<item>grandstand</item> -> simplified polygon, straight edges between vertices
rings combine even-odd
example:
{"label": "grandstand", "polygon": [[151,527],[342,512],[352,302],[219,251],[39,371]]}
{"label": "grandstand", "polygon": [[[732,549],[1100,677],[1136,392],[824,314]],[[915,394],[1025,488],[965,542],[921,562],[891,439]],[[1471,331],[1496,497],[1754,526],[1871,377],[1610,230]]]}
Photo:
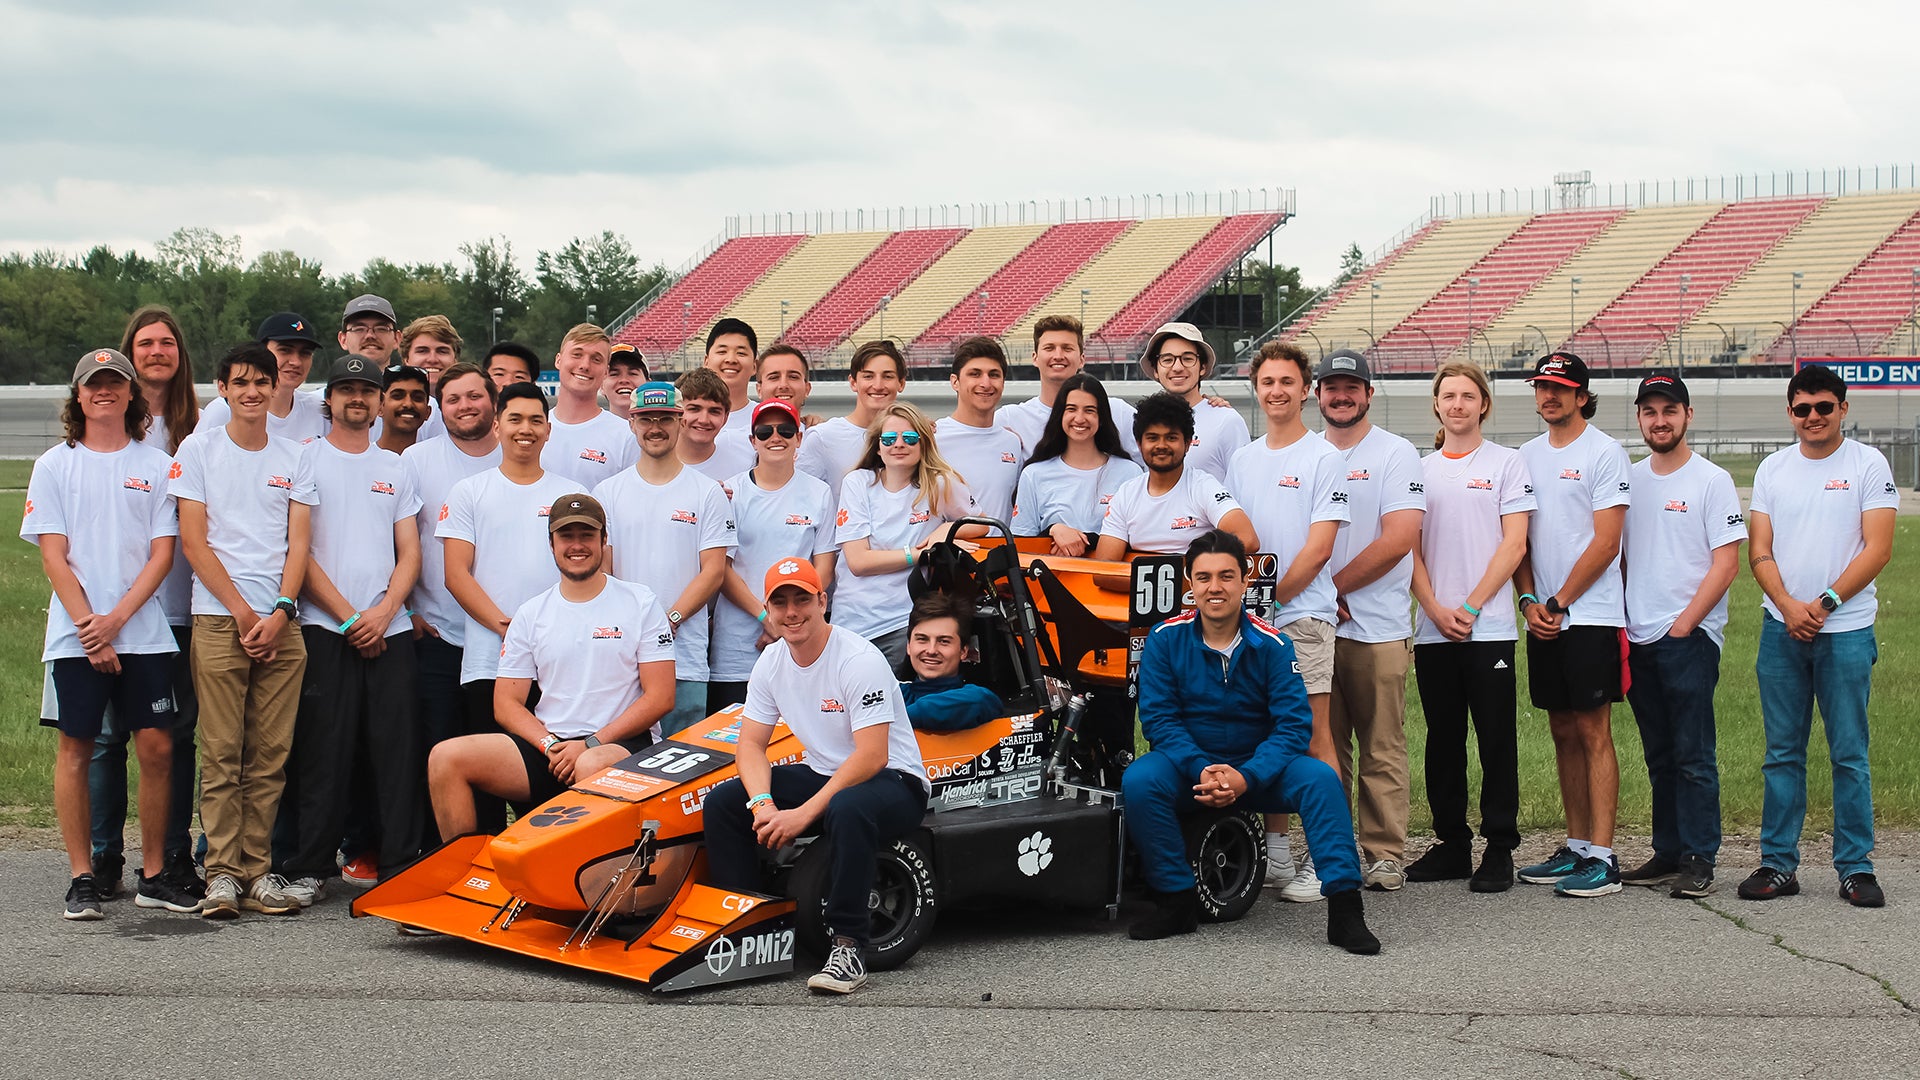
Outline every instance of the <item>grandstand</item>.
{"label": "grandstand", "polygon": [[1589,185],[1443,201],[1349,280],[1311,300],[1242,350],[1242,359],[1270,335],[1298,343],[1314,357],[1340,347],[1365,350],[1379,372],[1417,374],[1448,360],[1468,360],[1489,368],[1522,368],[1550,348],[1570,348],[1599,370],[1706,364],[1723,373],[1779,371],[1801,356],[1911,353],[1920,333],[1920,179],[1905,166],[1886,175],[1874,170],[1725,179],[1706,181],[1608,188],[1603,198]]}
{"label": "grandstand", "polygon": [[943,366],[954,341],[979,333],[1001,337],[1015,361],[1031,356],[1031,326],[1044,314],[1078,315],[1089,333],[1089,354],[1115,361],[1129,360],[1157,325],[1179,316],[1292,216],[1292,193],[1281,188],[1251,191],[1019,204],[729,220],[727,230],[666,285],[638,301],[609,330],[670,370],[696,362],[705,333],[721,318],[741,317],[757,328],[764,345],[784,338],[827,367],[843,361],[857,342],[885,336],[903,345],[914,367]]}

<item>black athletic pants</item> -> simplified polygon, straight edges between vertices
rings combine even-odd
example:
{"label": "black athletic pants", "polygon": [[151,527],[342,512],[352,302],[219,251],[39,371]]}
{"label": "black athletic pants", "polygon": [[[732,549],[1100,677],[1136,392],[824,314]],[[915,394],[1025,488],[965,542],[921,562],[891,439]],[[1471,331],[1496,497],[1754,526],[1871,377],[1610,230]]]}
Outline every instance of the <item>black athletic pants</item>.
{"label": "black athletic pants", "polygon": [[1520,840],[1517,828],[1518,801],[1515,651],[1514,641],[1422,643],[1414,649],[1416,678],[1428,730],[1425,751],[1425,778],[1436,837],[1441,841],[1471,847],[1473,831],[1467,821],[1468,797],[1467,731],[1471,720],[1482,768],[1481,833],[1490,848],[1516,849]]}

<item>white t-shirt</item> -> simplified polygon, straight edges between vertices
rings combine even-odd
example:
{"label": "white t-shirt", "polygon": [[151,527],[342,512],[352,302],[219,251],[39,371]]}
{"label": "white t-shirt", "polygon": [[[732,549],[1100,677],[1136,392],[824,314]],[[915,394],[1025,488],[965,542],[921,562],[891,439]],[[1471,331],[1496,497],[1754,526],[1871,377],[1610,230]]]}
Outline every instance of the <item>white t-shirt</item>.
{"label": "white t-shirt", "polygon": [[[1001,406],[995,413],[996,424],[1012,428],[1030,451],[1037,447],[1052,411],[1052,406],[1043,402],[1037,396],[1019,404]],[[1123,447],[1134,460],[1140,460],[1139,449],[1133,433],[1134,407],[1122,399],[1109,395],[1109,405],[1116,431]]]}
{"label": "white t-shirt", "polygon": [[950,416],[936,421],[935,443],[943,459],[961,474],[974,498],[976,514],[1010,523],[1019,476],[1030,451],[1015,431],[997,424],[983,428],[965,424]]}
{"label": "white t-shirt", "polygon": [[[1711,565],[1714,549],[1746,539],[1747,531],[1737,491],[1728,472],[1695,452],[1681,467],[1664,477],[1654,471],[1651,457],[1632,465],[1631,477],[1634,498],[1627,512],[1623,547],[1626,577],[1625,603],[1629,641],[1642,645],[1666,636],[1678,616],[1690,605]],[[1728,609],[1728,595],[1724,592],[1700,625],[1717,646],[1723,646]]]}
{"label": "white t-shirt", "polygon": [[637,440],[629,424],[604,409],[589,419],[577,424],[562,423],[555,414],[550,417],[550,434],[541,456],[542,469],[571,478],[576,484],[575,492],[590,493],[596,485],[610,477],[634,466],[640,454]]}
{"label": "white t-shirt", "polygon": [[[1463,603],[1485,575],[1503,539],[1502,515],[1535,511],[1537,503],[1525,462],[1515,450],[1487,441],[1461,459],[1451,459],[1438,450],[1421,459],[1427,503],[1420,543],[1434,595],[1441,605],[1450,609]],[[1514,641],[1519,638],[1510,579],[1483,606],[1468,640],[1477,642]],[[1416,644],[1448,642],[1422,611],[1416,616]]]}
{"label": "white t-shirt", "polygon": [[[321,410],[324,394],[323,388],[295,390],[291,409],[286,417],[280,417],[268,412],[267,427],[268,435],[302,443],[324,436],[331,426]],[[228,424],[232,418],[230,407],[224,398],[217,396],[202,409],[195,433],[202,433]]]}
{"label": "white t-shirt", "polygon": [[[437,534],[441,543],[453,538],[473,544],[473,575],[478,585],[503,612],[513,613],[529,599],[560,581],[560,573],[553,557],[548,525],[552,503],[579,491],[577,481],[548,471],[527,486],[514,483],[497,467],[459,481],[453,486],[441,511]],[[502,644],[500,635],[463,612],[461,684],[495,678]]]}
{"label": "white t-shirt", "polygon": [[796,469],[827,482],[838,504],[842,482],[847,474],[857,467],[865,451],[868,429],[854,424],[844,417],[834,417],[806,431],[796,457]]}
{"label": "white t-shirt", "polygon": [[[1276,555],[1283,575],[1304,546],[1312,523],[1336,522],[1336,532],[1350,520],[1341,454],[1320,436],[1310,430],[1284,448],[1272,449],[1264,438],[1247,444],[1235,453],[1226,476],[1227,486],[1248,517],[1259,539],[1260,550]],[[1338,616],[1330,559],[1310,583],[1275,614],[1274,623],[1281,626],[1309,616],[1332,625]]]}
{"label": "white t-shirt", "polygon": [[[719,484],[693,468],[682,466],[673,479],[662,485],[650,484],[632,467],[600,484],[591,492],[608,512],[608,537],[613,547],[612,574],[645,585],[670,608],[699,572],[702,553],[715,548],[730,552],[735,547],[737,531],[728,499]],[[677,680],[706,681],[709,677],[709,619],[707,606],[683,612],[674,645]]]}
{"label": "white t-shirt", "polygon": [[[1535,488],[1538,507],[1529,525],[1529,548],[1535,594],[1544,601],[1559,590],[1593,539],[1593,515],[1600,510],[1631,504],[1630,460],[1620,444],[1591,424],[1566,447],[1554,448],[1544,432],[1519,448]],[[1563,625],[1625,627],[1626,619],[1619,555],[1573,604]]]}
{"label": "white t-shirt", "polygon": [[[199,431],[182,442],[170,471],[169,495],[206,505],[209,544],[249,609],[264,617],[276,604],[288,552],[289,503],[295,501],[311,506],[317,501],[314,491],[296,487],[302,444],[271,435],[261,451],[247,451],[233,442],[224,426]],[[195,576],[192,608],[194,615],[231,616],[231,612]]]}
{"label": "white t-shirt", "polygon": [[[740,469],[752,468],[757,456],[751,442],[752,412],[757,402],[750,399],[747,405],[741,409],[730,411],[726,421],[716,438],[716,459],[723,454],[731,455],[732,460],[745,460]],[[720,476],[714,476],[717,481],[725,479]]]}
{"label": "white t-shirt", "polygon": [[[96,614],[109,611],[124,598],[151,557],[152,540],[179,534],[175,506],[168,498],[170,458],[164,451],[134,441],[112,453],[98,453],[79,444],[70,447],[61,441],[38,458],[31,473],[20,537],[38,547],[42,534],[60,534],[68,540],[68,561]],[[157,589],[124,625],[111,644],[116,652],[134,655],[176,652],[176,645]],[[48,603],[42,661],[85,657],[73,620],[56,595]]]}
{"label": "white t-shirt", "polygon": [[1166,493],[1155,497],[1147,492],[1152,473],[1144,473],[1122,484],[1110,500],[1100,531],[1102,538],[1116,537],[1126,542],[1133,551],[1163,554],[1183,554],[1195,538],[1218,525],[1223,517],[1240,507],[1221,480],[1203,471],[1184,468],[1180,480]]}
{"label": "white t-shirt", "polygon": [[[176,544],[175,556],[171,570],[157,592],[163,610],[170,625],[184,627],[191,626],[192,570],[181,545]],[[164,416],[155,414],[142,444],[157,450],[170,460],[173,452],[168,448],[169,430]]]}
{"label": "white t-shirt", "polygon": [[410,599],[410,607],[449,644],[460,648],[465,640],[466,615],[446,587],[444,546],[438,539],[438,527],[444,516],[448,498],[454,486],[465,478],[499,467],[502,453],[498,445],[478,456],[465,453],[454,439],[446,438],[417,443],[400,456],[421,504],[416,518],[421,540],[421,573]]}
{"label": "white t-shirt", "polygon": [[689,466],[718,483],[724,483],[733,476],[754,466],[757,456],[750,444],[729,437],[729,432],[723,429],[716,437],[714,451],[705,461]]}
{"label": "white t-shirt", "polygon": [[1249,427],[1244,419],[1234,408],[1214,406],[1204,399],[1194,405],[1195,437],[1185,460],[1186,467],[1203,469],[1224,480],[1234,454],[1250,441]]}
{"label": "white t-shirt", "polygon": [[742,716],[764,724],[784,722],[806,751],[802,762],[819,775],[831,777],[854,752],[853,731],[883,724],[889,725],[887,767],[911,774],[930,792],[925,769],[899,686],[884,656],[871,643],[836,623],[820,656],[808,667],[798,665],[784,639],[765,648],[751,675]]}
{"label": "white t-shirt", "polygon": [[[732,567],[757,596],[764,583],[767,571],[780,559],[795,556],[808,557],[837,550],[834,536],[836,507],[831,491],[824,481],[797,471],[780,489],[770,491],[760,488],[746,471],[729,479],[722,487],[730,496],[738,543],[732,557]],[[755,647],[762,629],[758,611],[746,612],[723,595],[716,601],[711,648],[711,679],[736,683],[748,679],[761,651]]]}
{"label": "white t-shirt", "polygon": [[[1409,441],[1375,425],[1360,442],[1349,450],[1339,451],[1351,523],[1338,530],[1328,570],[1335,576],[1380,537],[1382,516],[1396,511],[1426,509],[1425,484],[1417,450]],[[1411,590],[1413,559],[1411,552],[1369,585],[1346,594],[1345,599],[1350,618],[1337,626],[1337,637],[1368,643],[1403,641],[1412,635]]]}
{"label": "white t-shirt", "polygon": [[[871,549],[897,551],[923,542],[948,523],[972,513],[972,498],[965,484],[949,481],[946,501],[940,506],[929,506],[917,485],[909,483],[896,492],[887,491],[874,473],[864,472],[849,477],[842,490],[834,542],[839,545],[866,538]],[[833,598],[833,625],[871,639],[906,628],[911,610],[907,567],[903,557],[898,570],[876,575],[855,575],[843,556],[836,565]]]}
{"label": "white t-shirt", "polygon": [[1044,536],[1056,524],[1063,523],[1091,536],[1099,533],[1110,501],[1124,483],[1143,474],[1143,468],[1133,460],[1110,457],[1097,469],[1084,470],[1072,467],[1060,456],[1025,466],[1020,475],[1013,523],[1015,536]]}
{"label": "white t-shirt", "polygon": [[641,584],[603,576],[604,588],[591,600],[574,604],[563,597],[557,584],[527,601],[515,611],[502,647],[496,678],[536,679],[542,694],[533,712],[549,733],[564,739],[584,738],[612,721],[641,698],[639,664],[674,660],[673,634],[655,594]]}
{"label": "white t-shirt", "polygon": [[[1768,513],[1773,532],[1773,553],[1789,595],[1802,600],[1813,599],[1840,577],[1847,565],[1865,549],[1860,514],[1869,509],[1899,508],[1899,492],[1882,452],[1847,438],[1833,454],[1818,460],[1805,457],[1796,443],[1766,457],[1756,473],[1750,507],[1753,513]],[[1872,626],[1877,610],[1876,585],[1870,583],[1826,618],[1821,633],[1838,633]],[[1780,614],[1770,599],[1763,599],[1764,609],[1777,620]]]}
{"label": "white t-shirt", "polygon": [[[339,592],[358,611],[383,601],[398,558],[393,542],[394,526],[417,515],[422,504],[399,455],[375,446],[357,454],[339,449],[323,437],[303,446],[296,488],[315,491],[318,500],[312,513],[311,556]],[[300,623],[338,633],[339,620],[313,602],[301,606]],[[410,619],[397,611],[382,636],[411,631]]]}

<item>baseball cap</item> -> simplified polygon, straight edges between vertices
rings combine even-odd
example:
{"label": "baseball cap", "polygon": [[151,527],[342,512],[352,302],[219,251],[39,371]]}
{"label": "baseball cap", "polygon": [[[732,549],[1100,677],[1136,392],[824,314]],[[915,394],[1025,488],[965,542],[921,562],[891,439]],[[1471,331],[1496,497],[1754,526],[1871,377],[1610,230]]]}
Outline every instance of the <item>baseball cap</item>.
{"label": "baseball cap", "polygon": [[135,381],[135,370],[127,357],[115,349],[97,349],[82,355],[76,365],[70,385],[76,388],[84,385],[100,372],[111,371],[119,374],[130,382]]}
{"label": "baseball cap", "polygon": [[590,524],[604,532],[606,525],[606,516],[601,503],[589,494],[572,494],[557,500],[551,507],[549,513],[549,535],[570,524]]}
{"label": "baseball cap", "polygon": [[801,587],[810,593],[817,594],[824,591],[817,573],[810,559],[798,555],[777,560],[765,575],[763,595],[769,597],[780,587],[790,585]]}
{"label": "baseball cap", "polygon": [[1212,369],[1216,362],[1214,350],[1197,327],[1190,323],[1180,322],[1169,322],[1158,328],[1152,336],[1140,362],[1147,377],[1151,379],[1155,377],[1155,360],[1162,345],[1167,338],[1177,337],[1195,344],[1201,352],[1203,371]]}
{"label": "baseball cap", "polygon": [[373,294],[363,294],[352,299],[347,305],[342,318],[342,326],[357,315],[369,313],[380,315],[393,325],[398,326],[397,317],[391,304],[383,298]]}
{"label": "baseball cap", "polygon": [[761,423],[763,414],[770,412],[776,412],[783,413],[796,424],[800,423],[798,415],[791,403],[784,399],[773,398],[761,401],[752,408],[751,421],[754,425]]}
{"label": "baseball cap", "polygon": [[1316,383],[1329,377],[1338,375],[1352,377],[1370,385],[1371,379],[1370,366],[1362,353],[1348,349],[1339,349],[1327,354],[1321,361],[1314,371],[1314,379]]}
{"label": "baseball cap", "polygon": [[630,413],[648,412],[679,412],[681,408],[677,390],[673,383],[661,381],[649,381],[634,390],[631,397]]}
{"label": "baseball cap", "polygon": [[328,389],[340,384],[350,382],[363,382],[371,384],[377,389],[384,385],[385,370],[378,362],[356,354],[349,354],[333,361],[330,367],[326,385]]}
{"label": "baseball cap", "polygon": [[621,364],[638,367],[643,374],[647,373],[649,369],[642,354],[632,344],[624,342],[618,342],[611,345],[609,365]]}
{"label": "baseball cap", "polygon": [[1678,375],[1654,374],[1646,376],[1640,383],[1634,401],[1635,405],[1643,404],[1650,396],[1666,396],[1682,406],[1690,407],[1690,394],[1684,381]]}
{"label": "baseball cap", "polygon": [[313,325],[299,314],[291,312],[281,312],[269,316],[259,325],[256,340],[261,342],[278,341],[296,341],[305,342],[319,348],[322,343],[317,339]]}
{"label": "baseball cap", "polygon": [[1561,351],[1544,355],[1536,363],[1534,374],[1528,378],[1526,382],[1544,381],[1581,390],[1589,390],[1590,380],[1587,366],[1581,358],[1570,352]]}

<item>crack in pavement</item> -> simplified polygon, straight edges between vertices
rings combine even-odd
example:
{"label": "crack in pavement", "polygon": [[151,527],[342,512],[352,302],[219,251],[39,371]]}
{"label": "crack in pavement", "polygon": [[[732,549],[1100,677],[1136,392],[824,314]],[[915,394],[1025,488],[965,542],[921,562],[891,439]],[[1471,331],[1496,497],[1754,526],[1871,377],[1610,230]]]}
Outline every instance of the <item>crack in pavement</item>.
{"label": "crack in pavement", "polygon": [[1471,1040],[1466,1037],[1476,1021],[1490,1017],[1503,1018],[1506,1014],[1471,1013],[1466,1015],[1462,1026],[1447,1037],[1449,1041],[1462,1046],[1478,1049],[1501,1049],[1544,1057],[1555,1062],[1577,1064],[1608,1071],[1626,1080],[1641,1080],[1638,1076],[1625,1067],[1614,1062],[1590,1059],[1568,1052],[1521,1045],[1497,1039]]}
{"label": "crack in pavement", "polygon": [[1770,939],[1771,944],[1798,959],[1835,966],[1860,976],[1876,984],[1883,994],[1897,1004],[1909,1014],[1920,1015],[1920,1008],[1903,996],[1889,979],[1845,961],[1817,955],[1795,947],[1786,943],[1784,934],[1762,929],[1751,924],[1744,917],[1717,907],[1704,899],[1695,899],[1694,904],[1726,920],[1742,930]]}

